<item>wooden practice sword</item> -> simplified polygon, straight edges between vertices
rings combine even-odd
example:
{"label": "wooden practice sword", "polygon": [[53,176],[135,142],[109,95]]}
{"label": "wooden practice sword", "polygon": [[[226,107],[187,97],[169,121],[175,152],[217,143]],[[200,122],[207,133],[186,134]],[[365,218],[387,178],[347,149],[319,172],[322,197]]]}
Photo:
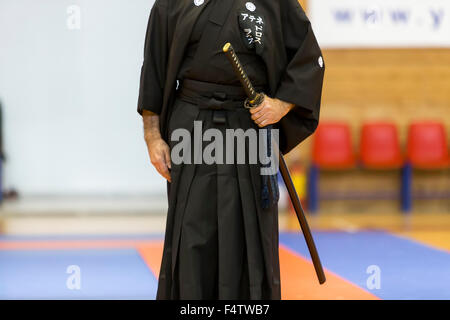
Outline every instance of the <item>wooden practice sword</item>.
{"label": "wooden practice sword", "polygon": [[[308,224],[307,219],[291,178],[290,174],[283,156],[281,152],[279,154],[280,171],[287,189],[301,228],[310,253],[315,270],[320,284],[325,283],[326,279],[324,272],[318,253],[317,249]],[[227,43],[223,48],[223,50],[231,64],[243,87],[246,93],[248,98],[245,103],[247,108],[251,108],[258,107],[264,100],[264,93],[260,93],[256,92],[241,64],[231,44]]]}

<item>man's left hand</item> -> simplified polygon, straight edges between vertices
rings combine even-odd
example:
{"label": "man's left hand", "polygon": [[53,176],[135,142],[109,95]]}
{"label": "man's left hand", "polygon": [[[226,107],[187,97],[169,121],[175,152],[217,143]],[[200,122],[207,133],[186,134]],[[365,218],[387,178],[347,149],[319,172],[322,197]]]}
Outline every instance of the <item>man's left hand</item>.
{"label": "man's left hand", "polygon": [[275,98],[271,98],[266,95],[263,102],[260,106],[250,109],[251,117],[254,121],[259,127],[263,127],[279,122],[295,105]]}

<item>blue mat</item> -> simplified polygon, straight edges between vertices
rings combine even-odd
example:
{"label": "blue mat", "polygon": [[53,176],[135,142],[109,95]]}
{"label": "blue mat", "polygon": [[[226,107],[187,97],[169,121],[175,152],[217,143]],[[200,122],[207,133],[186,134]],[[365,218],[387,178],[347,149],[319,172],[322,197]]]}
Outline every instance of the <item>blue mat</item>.
{"label": "blue mat", "polygon": [[[324,267],[377,296],[383,299],[450,299],[450,253],[424,245],[414,241],[382,232],[361,232],[355,233],[333,232],[316,232],[314,235],[321,259]],[[306,245],[301,234],[295,233],[282,233],[280,237],[280,242],[305,257],[310,258]],[[367,268],[372,265],[379,266],[381,273],[380,289],[369,289],[365,283],[371,274],[367,274]]]}
{"label": "blue mat", "polygon": [[147,234],[125,235],[119,235],[115,234],[109,235],[29,235],[0,235],[0,241],[4,242],[11,241],[67,241],[90,240],[164,240],[164,234],[151,234],[145,233]]}
{"label": "blue mat", "polygon": [[[131,249],[91,249],[43,250],[0,250],[0,299],[155,299],[157,280],[148,268],[137,251]],[[355,233],[333,232],[316,232],[314,234],[324,267],[360,287],[383,299],[450,299],[450,256],[448,252],[432,248],[414,241],[382,232],[361,232]],[[295,233],[280,233],[280,242],[305,257],[310,258],[302,234]],[[81,290],[68,290],[66,283],[70,275],[65,272],[70,265],[78,265],[81,270]],[[381,271],[381,289],[369,289],[366,284],[368,277],[367,268],[372,265],[378,266]],[[46,237],[38,240],[51,240],[86,239],[86,237],[56,237],[52,239]],[[138,238],[153,239],[152,235]],[[134,237],[120,237],[118,239],[133,239]],[[27,236],[20,240],[32,240]],[[10,236],[2,241],[13,240]],[[104,237],[93,237],[88,239],[100,239]]]}
{"label": "blue mat", "polygon": [[[0,299],[154,299],[157,286],[157,280],[148,268],[137,251],[133,249],[113,249],[99,250],[95,249],[79,250],[34,250],[0,251]],[[67,268],[72,265],[80,266],[81,290],[70,290],[66,284],[70,274],[66,273]]]}

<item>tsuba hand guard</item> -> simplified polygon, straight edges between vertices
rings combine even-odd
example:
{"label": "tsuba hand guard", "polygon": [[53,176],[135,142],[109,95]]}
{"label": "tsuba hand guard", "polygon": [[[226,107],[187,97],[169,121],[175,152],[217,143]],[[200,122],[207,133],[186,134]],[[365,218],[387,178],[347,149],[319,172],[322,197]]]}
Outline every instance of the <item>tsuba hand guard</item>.
{"label": "tsuba hand guard", "polygon": [[244,107],[248,109],[251,109],[257,107],[262,104],[265,98],[265,93],[262,92],[258,94],[253,103],[250,103],[250,101],[248,97],[244,102]]}

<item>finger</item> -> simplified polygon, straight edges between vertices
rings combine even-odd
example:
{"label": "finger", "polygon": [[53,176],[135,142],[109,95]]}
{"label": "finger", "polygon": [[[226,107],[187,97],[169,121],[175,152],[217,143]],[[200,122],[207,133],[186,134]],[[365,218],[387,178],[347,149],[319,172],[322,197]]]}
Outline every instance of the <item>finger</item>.
{"label": "finger", "polygon": [[251,114],[253,114],[262,110],[265,106],[265,101],[262,103],[257,107],[256,107],[249,109]]}
{"label": "finger", "polygon": [[171,182],[171,175],[167,167],[165,167],[165,171],[163,173],[163,177],[169,182]]}
{"label": "finger", "polygon": [[264,109],[262,109],[262,110],[256,113],[251,116],[252,120],[256,121],[262,117],[266,114],[266,110]]}
{"label": "finger", "polygon": [[263,118],[259,120],[260,125],[261,127],[265,127],[275,123],[278,122],[274,120],[273,115],[269,115],[271,114],[267,115]]}
{"label": "finger", "polygon": [[275,123],[275,121],[274,121],[269,118],[261,122],[261,127],[266,127]]}
{"label": "finger", "polygon": [[164,153],[165,162],[167,167],[169,168],[167,169],[171,169],[171,164],[170,151],[168,150],[167,149]]}
{"label": "finger", "polygon": [[268,103],[270,103],[270,98],[268,96],[264,95],[264,98],[260,105],[257,107],[250,109],[250,112],[253,114],[259,112],[266,107],[267,107]]}
{"label": "finger", "polygon": [[259,127],[263,127],[267,121],[267,117],[265,116],[262,117],[255,121],[255,122]]}
{"label": "finger", "polygon": [[165,161],[161,161],[157,164],[156,168],[159,173],[167,180],[170,182],[171,182],[171,178],[170,174],[168,170],[168,168],[164,162]]}
{"label": "finger", "polygon": [[160,175],[167,179],[168,177],[167,172],[168,174],[168,170],[164,159],[164,155],[156,157],[153,160],[152,158],[152,163],[153,165]]}
{"label": "finger", "polygon": [[259,128],[260,126],[261,128],[266,126],[267,121],[268,120],[264,119],[262,120],[258,123]]}
{"label": "finger", "polygon": [[255,119],[256,119],[267,113],[270,109],[268,104],[264,104],[260,109],[260,107],[256,108],[260,110],[254,110],[256,111],[252,113],[252,117]]}

